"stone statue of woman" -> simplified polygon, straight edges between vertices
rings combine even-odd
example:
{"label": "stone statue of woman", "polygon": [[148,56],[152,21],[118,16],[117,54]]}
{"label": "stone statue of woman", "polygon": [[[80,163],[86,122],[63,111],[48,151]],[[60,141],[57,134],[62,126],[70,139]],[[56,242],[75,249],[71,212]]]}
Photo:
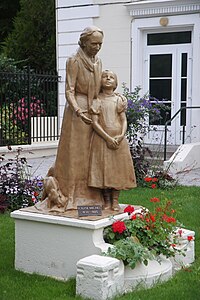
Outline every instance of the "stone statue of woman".
{"label": "stone statue of woman", "polygon": [[[88,175],[90,142],[92,133],[91,118],[89,111],[93,101],[99,95],[102,67],[101,60],[96,56],[101,48],[103,39],[103,32],[98,28],[93,26],[84,29],[80,36],[79,43],[79,47],[77,53],[69,58],[66,63],[66,82],[65,93],[67,102],[64,113],[60,137],[55,165],[49,170],[47,180],[45,181],[49,188],[44,188],[43,199],[47,199],[51,203],[51,189],[49,185],[57,186],[57,199],[54,192],[53,203],[55,207],[58,202],[58,210],[63,211],[71,209],[76,209],[78,205],[102,205],[102,199],[101,192],[97,189],[88,186],[87,181]],[[49,202],[48,207],[54,207]]]}

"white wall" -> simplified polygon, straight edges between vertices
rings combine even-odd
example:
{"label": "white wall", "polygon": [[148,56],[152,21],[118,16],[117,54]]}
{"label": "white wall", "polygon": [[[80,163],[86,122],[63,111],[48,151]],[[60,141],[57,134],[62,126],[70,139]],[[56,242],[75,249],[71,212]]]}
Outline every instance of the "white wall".
{"label": "white wall", "polygon": [[[99,16],[99,9],[98,5],[89,5],[94,3],[92,0],[56,0],[56,9],[57,43],[57,63],[58,75],[61,76],[61,81],[59,84],[59,104],[58,102],[59,110],[58,116],[59,118],[59,128],[61,127],[63,114],[66,101],[65,98],[65,67],[67,58],[77,51],[76,50],[78,47],[78,41],[80,34],[85,27],[93,25],[93,18]],[[87,6],[83,6],[84,3]]]}
{"label": "white wall", "polygon": [[[99,18],[94,18],[94,24],[99,27],[103,30],[105,35],[103,45],[99,55],[101,57],[103,64],[103,69],[110,69],[115,72],[118,76],[118,91],[121,92],[122,90],[122,83],[125,82],[129,87],[130,83],[130,77],[131,55],[131,32],[130,34],[131,26],[131,18],[126,7],[122,4],[110,4],[108,5],[99,5]],[[102,1],[95,1],[98,2],[104,2]],[[117,1],[111,1],[114,2],[119,2]]]}
{"label": "white wall", "polygon": [[105,36],[103,46],[99,54],[99,55],[102,60],[104,69],[111,69],[117,73],[119,82],[118,87],[118,91],[122,91],[122,83],[125,82],[129,87],[130,81],[130,73],[131,45],[130,36],[131,25],[130,27],[131,18],[124,4],[130,1],[123,1],[88,0],[56,0],[56,13],[57,35],[57,65],[58,73],[61,77],[61,81],[59,85],[59,127],[61,127],[63,113],[66,101],[65,98],[65,69],[66,59],[75,52],[78,47],[78,43],[79,35],[85,27],[93,25],[100,27],[104,32]]}
{"label": "white wall", "polygon": [[[56,0],[57,36],[57,58],[58,72],[61,77],[61,82],[59,86],[59,123],[61,126],[63,112],[66,101],[65,98],[65,66],[66,60],[78,47],[78,43],[79,36],[83,29],[88,26],[95,25],[99,27],[103,30],[105,35],[103,45],[99,55],[102,60],[104,69],[111,69],[117,73],[119,82],[118,91],[122,91],[121,85],[124,82],[129,86],[143,85],[142,81],[144,77],[141,73],[142,68],[138,61],[137,56],[142,50],[136,38],[137,32],[133,35],[132,24],[138,20],[143,20],[148,27],[149,19],[153,17],[155,22],[159,22],[159,18],[163,16],[170,16],[170,22],[174,21],[176,16],[182,16],[183,24],[191,25],[193,28],[193,62],[192,85],[192,98],[191,105],[196,106],[200,106],[200,87],[199,80],[200,58],[199,52],[200,46],[200,17],[199,0],[152,0],[144,1],[106,0]],[[199,119],[200,109],[192,111],[191,124],[192,132],[189,130],[192,143],[200,140],[200,121]],[[136,47],[132,47],[131,39],[135,41]]]}

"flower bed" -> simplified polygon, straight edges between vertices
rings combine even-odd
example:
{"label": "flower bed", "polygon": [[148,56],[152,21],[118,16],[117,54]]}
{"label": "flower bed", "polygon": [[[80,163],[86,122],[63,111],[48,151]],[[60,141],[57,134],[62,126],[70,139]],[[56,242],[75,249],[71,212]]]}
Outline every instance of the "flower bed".
{"label": "flower bed", "polygon": [[151,211],[143,207],[140,212],[136,211],[133,206],[128,206],[123,210],[129,215],[128,219],[118,220],[117,222],[113,217],[113,224],[104,229],[104,241],[113,245],[108,248],[108,250],[105,254],[119,259],[123,261],[125,265],[133,269],[134,269],[138,262],[147,265],[149,260],[158,259],[161,254],[165,256],[166,258],[173,257],[177,254],[184,254],[184,251],[180,250],[176,245],[178,242],[178,237],[177,228],[183,225],[176,219],[176,213],[172,206],[172,202],[167,200],[162,205],[159,198],[154,197],[150,199],[150,202],[154,203],[154,209]]}

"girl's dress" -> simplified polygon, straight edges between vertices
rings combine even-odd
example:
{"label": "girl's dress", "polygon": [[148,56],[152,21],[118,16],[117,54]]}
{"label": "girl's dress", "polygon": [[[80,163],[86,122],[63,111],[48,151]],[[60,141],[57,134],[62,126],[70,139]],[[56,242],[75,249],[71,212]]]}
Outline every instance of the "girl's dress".
{"label": "girl's dress", "polygon": [[[88,185],[92,187],[103,189],[108,188],[113,188],[117,190],[124,190],[136,187],[136,179],[132,160],[128,143],[125,136],[121,142],[117,150],[110,149],[108,148],[105,140],[99,135],[94,130],[91,142],[90,159],[89,168]],[[91,114],[97,114],[99,118],[99,123],[106,133],[113,137],[120,135],[122,131],[122,127],[120,119],[120,114],[125,111],[127,102],[125,97],[116,94],[113,96],[103,96],[101,93],[96,100],[94,100],[90,110]]]}

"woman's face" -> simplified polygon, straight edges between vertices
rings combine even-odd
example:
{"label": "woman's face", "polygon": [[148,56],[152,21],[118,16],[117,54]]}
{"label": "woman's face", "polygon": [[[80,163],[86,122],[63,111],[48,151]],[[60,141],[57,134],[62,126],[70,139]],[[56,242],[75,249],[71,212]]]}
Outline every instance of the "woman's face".
{"label": "woman's face", "polygon": [[99,32],[94,32],[93,34],[89,36],[88,40],[84,43],[84,52],[90,57],[94,57],[98,52],[101,49],[103,38],[102,34]]}

